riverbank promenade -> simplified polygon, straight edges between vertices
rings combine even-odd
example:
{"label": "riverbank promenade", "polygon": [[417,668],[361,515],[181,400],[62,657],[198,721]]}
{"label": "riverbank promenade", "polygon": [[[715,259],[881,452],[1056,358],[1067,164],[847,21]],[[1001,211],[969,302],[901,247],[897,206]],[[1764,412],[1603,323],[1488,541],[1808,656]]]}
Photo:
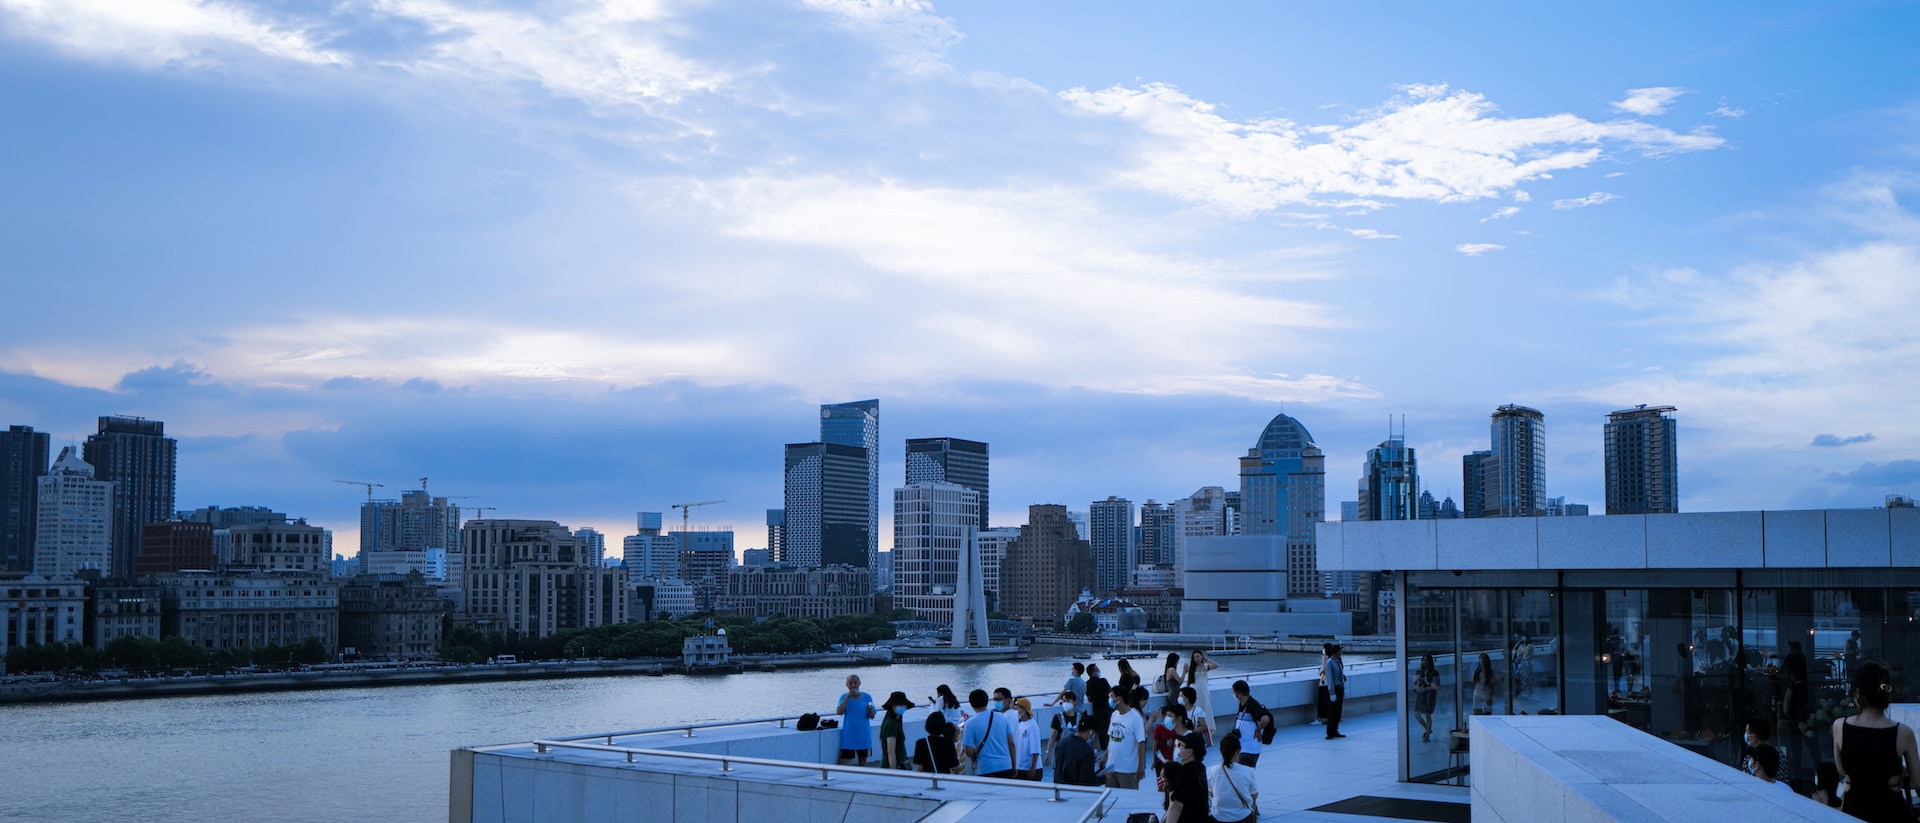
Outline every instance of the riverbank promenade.
{"label": "riverbank promenade", "polygon": [[[671,820],[721,823],[781,821],[1058,821],[1123,820],[1134,812],[1163,813],[1158,791],[1122,790],[1057,788],[1048,774],[1041,783],[945,777],[919,773],[834,767],[839,730],[797,732],[789,718],[728,724],[652,729],[457,750],[452,756],[449,819],[458,823],[616,819],[670,813]],[[1396,782],[1397,717],[1384,700],[1359,700],[1343,724],[1344,739],[1326,740],[1323,727],[1303,722],[1310,704],[1286,704],[1282,694],[1312,694],[1310,669],[1250,675],[1260,699],[1272,698],[1281,726],[1256,768],[1263,820],[1355,823],[1369,819],[1469,820],[1469,794],[1466,788]],[[1375,663],[1377,685],[1364,690],[1391,701],[1393,669]],[[909,710],[906,725],[916,739],[928,709]],[[1217,707],[1234,705],[1224,682],[1213,696]],[[1056,710],[1035,705],[1043,729]]]}

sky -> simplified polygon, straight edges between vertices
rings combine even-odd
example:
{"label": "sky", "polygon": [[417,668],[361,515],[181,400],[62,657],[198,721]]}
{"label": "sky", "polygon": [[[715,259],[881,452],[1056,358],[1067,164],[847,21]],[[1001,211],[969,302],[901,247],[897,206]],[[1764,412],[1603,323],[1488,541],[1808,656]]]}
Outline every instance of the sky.
{"label": "sky", "polygon": [[1029,504],[1181,498],[1208,484],[1237,488],[1237,461],[1275,413],[1296,416],[1326,452],[1329,520],[1354,493],[1366,452],[1403,420],[1427,490],[1459,498],[1461,454],[1488,447],[1490,412],[1512,402],[1545,412],[1548,494],[1602,509],[1604,414],[1640,404],[1677,406],[1682,511],[1877,506],[1920,481],[1920,6],[1910,3],[1617,3],[1602,10],[1534,4],[1377,4],[578,0],[534,5],[476,0],[0,0],[0,422],[52,432],[55,447],[80,443],[104,414],[158,418],[179,442],[178,507],[264,505],[335,529],[337,551],[353,552],[361,480],[385,498],[418,486],[508,515],[631,534],[634,514],[707,499],[695,522],[736,529],[739,548],[764,546],[764,510],[781,506],[782,444],[818,439],[817,404],[880,398],[883,492],[903,483],[903,439],[949,435],[991,443],[993,524],[1019,525]]}

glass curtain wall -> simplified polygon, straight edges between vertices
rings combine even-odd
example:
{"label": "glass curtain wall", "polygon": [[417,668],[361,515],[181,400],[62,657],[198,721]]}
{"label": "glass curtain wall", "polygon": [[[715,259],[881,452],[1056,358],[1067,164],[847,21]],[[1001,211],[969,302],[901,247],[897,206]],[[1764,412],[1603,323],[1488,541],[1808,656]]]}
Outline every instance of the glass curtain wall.
{"label": "glass curtain wall", "polygon": [[1412,782],[1470,783],[1471,757],[1464,731],[1471,714],[1605,714],[1713,759],[1738,766],[1744,757],[1742,737],[1749,720],[1763,720],[1786,755],[1785,776],[1798,785],[1811,779],[1817,763],[1833,761],[1830,726],[1836,711],[1846,711],[1847,677],[1865,661],[1883,662],[1894,672],[1895,702],[1914,702],[1920,684],[1920,569],[1883,570],[1736,570],[1546,573],[1553,580],[1499,573],[1408,573],[1403,583],[1408,707],[1406,773]]}

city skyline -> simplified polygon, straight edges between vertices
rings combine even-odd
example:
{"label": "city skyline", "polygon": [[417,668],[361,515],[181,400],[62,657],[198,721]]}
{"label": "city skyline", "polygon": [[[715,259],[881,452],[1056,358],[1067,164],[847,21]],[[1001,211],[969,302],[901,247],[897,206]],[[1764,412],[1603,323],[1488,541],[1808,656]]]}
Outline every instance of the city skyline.
{"label": "city skyline", "polygon": [[909,437],[961,437],[993,444],[994,525],[1016,524],[1029,504],[1180,498],[1206,485],[1230,488],[1251,427],[1282,412],[1312,428],[1339,489],[1350,489],[1386,415],[1407,415],[1408,441],[1427,461],[1421,488],[1463,502],[1453,463],[1486,443],[1485,411],[1509,403],[1540,409],[1553,420],[1548,495],[1601,507],[1605,414],[1642,403],[1680,407],[1683,511],[1871,506],[1920,488],[1920,434],[1905,422],[1920,395],[1911,317],[1920,310],[1916,60],[1897,7],[1626,6],[1598,16],[1554,8],[1516,21],[1415,6],[1384,16],[1256,5],[1188,9],[836,3],[503,9],[456,2],[364,7],[168,1],[134,15],[112,4],[0,5],[0,89],[15,115],[0,166],[12,318],[0,335],[0,422],[51,434],[51,451],[81,444],[101,415],[163,420],[179,451],[175,508],[264,505],[330,528],[348,552],[364,494],[333,479],[381,481],[391,496],[420,476],[469,505],[626,535],[632,512],[721,497],[695,519],[748,534],[780,500],[780,445],[810,441],[819,403],[882,397],[889,415],[878,453],[882,494],[903,474],[899,444]]}

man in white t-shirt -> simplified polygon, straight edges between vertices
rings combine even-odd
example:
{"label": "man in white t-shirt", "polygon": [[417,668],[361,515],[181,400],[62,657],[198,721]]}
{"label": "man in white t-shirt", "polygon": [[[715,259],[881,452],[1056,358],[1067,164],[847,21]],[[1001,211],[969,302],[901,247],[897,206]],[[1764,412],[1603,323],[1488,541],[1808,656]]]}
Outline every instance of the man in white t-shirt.
{"label": "man in white t-shirt", "polygon": [[1107,786],[1111,788],[1137,789],[1145,771],[1147,743],[1142,715],[1132,707],[1133,696],[1122,689],[1112,691],[1114,712],[1108,725],[1108,746],[1102,761]]}

